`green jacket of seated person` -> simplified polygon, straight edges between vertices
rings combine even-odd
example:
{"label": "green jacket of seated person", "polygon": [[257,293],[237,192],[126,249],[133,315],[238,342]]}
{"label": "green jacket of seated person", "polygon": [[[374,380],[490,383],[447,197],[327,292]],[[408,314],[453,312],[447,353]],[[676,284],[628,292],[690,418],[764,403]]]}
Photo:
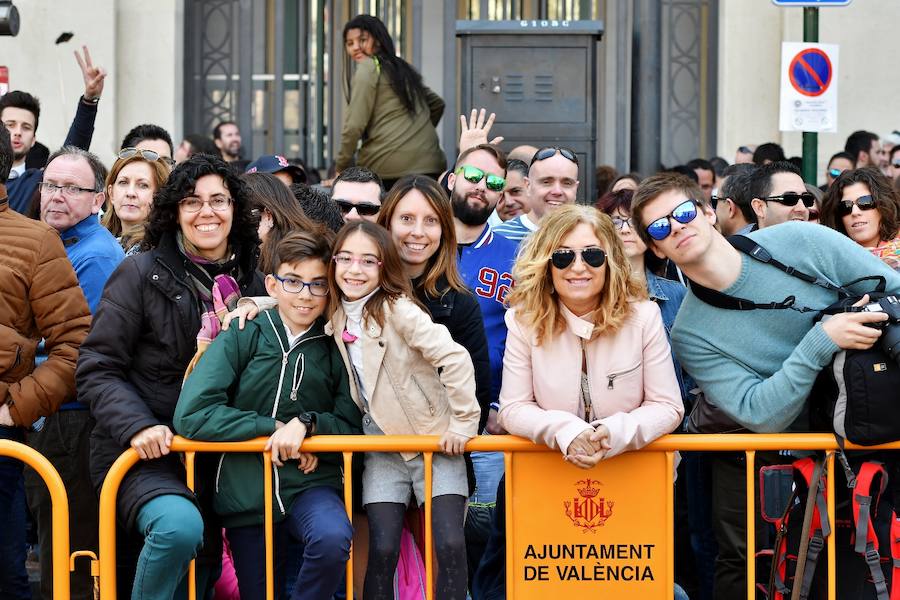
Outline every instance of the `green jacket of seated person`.
{"label": "green jacket of seated person", "polygon": [[[263,312],[241,330],[234,326],[220,333],[204,354],[184,384],[174,416],[174,425],[178,434],[194,440],[224,442],[249,440],[274,433],[277,420],[286,423],[303,412],[309,413],[315,420],[314,435],[361,433],[361,415],[350,395],[348,375],[333,339],[323,333],[324,321],[320,319],[290,347],[284,325],[276,308]],[[220,457],[216,474],[214,507],[228,528],[264,523],[264,479],[262,454],[225,453]],[[276,523],[286,517],[293,501],[301,491],[318,486],[331,486],[342,491],[342,458],[335,454],[320,454],[318,468],[308,475],[301,472],[295,459],[280,467],[273,466],[273,518]]]}

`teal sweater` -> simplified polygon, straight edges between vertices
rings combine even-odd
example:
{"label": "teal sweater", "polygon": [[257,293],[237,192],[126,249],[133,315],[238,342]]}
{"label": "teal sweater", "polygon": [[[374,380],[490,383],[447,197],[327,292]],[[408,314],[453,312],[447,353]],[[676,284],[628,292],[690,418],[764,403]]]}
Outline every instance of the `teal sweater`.
{"label": "teal sweater", "polygon": [[[801,313],[791,309],[739,311],[711,307],[689,292],[681,306],[670,336],[674,351],[685,370],[691,374],[709,399],[737,422],[754,432],[777,432],[808,429],[801,416],[816,377],[839,349],[815,320],[816,312]],[[900,294],[900,276],[866,250],[845,236],[824,226],[790,222],[748,234],[777,260],[810,275],[822,277],[840,286],[863,276],[884,275],[888,292]],[[822,309],[836,301],[836,294],[813,284],[808,284],[777,269],[742,254],[742,267],[739,279],[723,293],[759,302],[781,301],[791,295],[796,297],[796,305]],[[868,282],[853,289],[860,293],[870,291],[875,284]]]}

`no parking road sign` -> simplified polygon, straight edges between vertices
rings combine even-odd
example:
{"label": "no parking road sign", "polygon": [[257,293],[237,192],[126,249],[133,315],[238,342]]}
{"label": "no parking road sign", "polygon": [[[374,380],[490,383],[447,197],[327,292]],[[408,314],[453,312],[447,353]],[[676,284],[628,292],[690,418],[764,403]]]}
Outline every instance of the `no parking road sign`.
{"label": "no parking road sign", "polygon": [[835,132],[837,127],[837,70],[838,46],[833,44],[820,44],[785,42],[782,46],[780,129],[784,131]]}

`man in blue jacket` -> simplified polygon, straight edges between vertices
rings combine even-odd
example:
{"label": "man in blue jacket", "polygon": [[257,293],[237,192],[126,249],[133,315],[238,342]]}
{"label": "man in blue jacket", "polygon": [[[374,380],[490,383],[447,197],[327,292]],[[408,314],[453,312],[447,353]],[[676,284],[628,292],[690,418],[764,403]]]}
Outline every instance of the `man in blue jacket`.
{"label": "man in blue jacket", "polygon": [[[14,155],[14,162],[9,177],[6,182],[10,208],[22,214],[28,214],[36,188],[41,180],[43,169],[27,169],[25,164],[27,155],[35,143],[40,114],[40,104],[37,98],[27,92],[19,91],[12,91],[0,97],[0,120],[5,124],[11,135]],[[91,143],[98,102],[102,93],[106,74],[104,69],[94,66],[88,49],[85,45],[83,58],[76,50],[75,56],[81,70],[85,84],[84,93],[79,100],[75,116],[64,144],[88,150]]]}
{"label": "man in blue jacket", "polygon": [[[40,186],[40,219],[58,231],[92,315],[98,306],[106,281],[124,258],[123,250],[114,237],[99,222],[97,214],[105,199],[103,188],[106,171],[99,159],[87,151],[73,147],[64,147],[50,155]],[[67,491],[70,509],[70,542],[73,549],[96,551],[98,542],[98,501],[89,477],[89,441],[92,424],[87,406],[74,400],[61,405],[57,412],[47,417],[41,429],[29,435],[28,444],[47,457],[61,475]],[[37,522],[41,565],[49,565],[51,560],[51,505],[49,493],[39,477],[31,471],[26,471],[26,488],[29,507]],[[71,599],[92,599],[92,581],[87,564],[81,563],[71,579]],[[41,569],[42,597],[50,597],[52,590],[52,574],[49,569]]]}

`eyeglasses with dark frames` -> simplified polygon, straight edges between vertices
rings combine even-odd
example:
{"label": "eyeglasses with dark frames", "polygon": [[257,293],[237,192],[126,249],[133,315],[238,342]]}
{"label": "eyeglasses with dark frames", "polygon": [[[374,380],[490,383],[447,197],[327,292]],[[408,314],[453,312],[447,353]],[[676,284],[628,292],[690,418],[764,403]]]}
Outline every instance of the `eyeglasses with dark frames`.
{"label": "eyeglasses with dark frames", "polygon": [[304,288],[308,288],[310,295],[317,297],[323,297],[328,295],[329,291],[328,283],[323,280],[308,282],[302,281],[301,279],[290,277],[282,277],[273,273],[272,276],[281,283],[283,290],[287,293],[296,294],[300,294]]}
{"label": "eyeglasses with dark frames", "polygon": [[844,216],[848,215],[852,212],[854,205],[862,211],[872,210],[876,208],[876,202],[872,195],[864,195],[854,199],[841,199],[838,205],[838,212],[840,216]]}
{"label": "eyeglasses with dark frames", "polygon": [[91,188],[86,188],[71,184],[60,185],[50,182],[42,182],[39,184],[40,194],[51,196],[57,191],[61,191],[64,196],[71,199],[81,193],[98,193],[97,191]]}
{"label": "eyeglasses with dark frames", "polygon": [[351,200],[339,199],[334,199],[335,203],[341,211],[343,215],[347,215],[355,208],[360,216],[375,216],[380,210],[381,206],[372,203],[366,202],[355,203]]}
{"label": "eyeglasses with dark frames", "polygon": [[699,202],[693,199],[688,199],[676,206],[670,213],[651,222],[645,229],[649,236],[656,241],[661,241],[670,235],[672,229],[671,222],[672,219],[682,224],[686,224],[692,221],[697,217]]}

